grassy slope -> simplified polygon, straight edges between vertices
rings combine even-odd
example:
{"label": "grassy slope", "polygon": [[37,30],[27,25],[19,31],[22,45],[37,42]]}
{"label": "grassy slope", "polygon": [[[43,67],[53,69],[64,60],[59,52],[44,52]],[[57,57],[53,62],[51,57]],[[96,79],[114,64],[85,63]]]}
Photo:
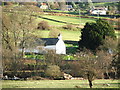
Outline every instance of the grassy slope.
{"label": "grassy slope", "polygon": [[[49,18],[55,20],[62,21],[74,24],[82,24],[83,25],[87,22],[94,22],[96,20],[94,19],[86,18],[72,17],[64,16],[60,16],[46,15],[41,15],[44,17]],[[60,22],[59,21],[59,23],[60,23]],[[55,23],[55,25],[56,25],[56,24]]]}
{"label": "grassy slope", "polygon": [[[41,15],[44,17],[49,18],[55,20],[67,22],[75,24],[79,24],[83,25],[87,22],[94,22],[95,20],[96,19],[84,18],[74,17],[60,16],[46,15]],[[61,31],[63,38],[63,40],[71,40],[78,41],[80,36],[80,31],[69,31],[65,30],[63,31],[64,30]],[[36,21],[36,23],[38,23],[43,20],[48,21],[49,25],[57,26],[61,26],[65,25],[65,23],[57,22],[50,20],[43,19],[41,18],[37,18]],[[42,35],[43,38],[48,38],[49,34],[49,31],[45,31],[47,30],[41,32],[39,31],[35,34],[38,34],[38,36]],[[117,33],[116,31],[116,35],[119,37],[120,36],[118,31]]]}
{"label": "grassy slope", "polygon": [[[68,40],[79,41],[81,33],[79,32],[81,31],[73,31],[63,30],[61,31],[60,31],[62,35],[63,39],[64,40]],[[49,36],[49,32],[51,31],[46,30],[42,31],[36,31],[35,35],[36,33],[39,38],[41,36],[43,38],[48,38]],[[115,33],[118,39],[119,36],[120,38],[120,32],[119,31],[115,31]]]}
{"label": "grassy slope", "polygon": [[94,6],[113,6],[118,4],[115,2],[102,2],[100,3],[93,3]]}
{"label": "grassy slope", "polygon": [[[71,31],[64,30],[60,31],[62,35],[63,39],[64,40],[68,40],[79,41],[80,33],[80,31]],[[49,36],[49,32],[51,31],[46,30],[42,31],[36,31],[35,35],[36,33],[38,37],[41,36],[43,37],[41,38],[48,38]]]}
{"label": "grassy slope", "polygon": [[62,26],[66,24],[64,23],[56,22],[44,19],[40,18],[37,18],[36,21],[36,23],[38,23],[44,20],[45,21],[47,21],[49,25],[58,25]]}
{"label": "grassy slope", "polygon": [[[35,81],[37,80],[31,81],[15,81],[5,80],[7,81],[3,81],[2,86],[4,88],[75,88],[75,86],[78,86],[82,88],[89,88],[88,81],[86,80],[39,80]],[[93,88],[118,88],[118,80],[94,80],[93,83]],[[102,84],[110,84],[110,86],[104,85]]]}

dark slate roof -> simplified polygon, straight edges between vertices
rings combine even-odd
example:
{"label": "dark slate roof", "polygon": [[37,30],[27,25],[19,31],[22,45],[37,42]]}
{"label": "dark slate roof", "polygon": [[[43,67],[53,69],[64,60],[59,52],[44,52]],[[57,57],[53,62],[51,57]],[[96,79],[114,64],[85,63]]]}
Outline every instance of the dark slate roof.
{"label": "dark slate roof", "polygon": [[66,5],[68,9],[69,8],[73,8],[72,5]]}
{"label": "dark slate roof", "polygon": [[57,38],[41,38],[41,41],[42,39],[45,43],[45,46],[50,45],[56,45],[56,43],[57,43],[59,39]]}

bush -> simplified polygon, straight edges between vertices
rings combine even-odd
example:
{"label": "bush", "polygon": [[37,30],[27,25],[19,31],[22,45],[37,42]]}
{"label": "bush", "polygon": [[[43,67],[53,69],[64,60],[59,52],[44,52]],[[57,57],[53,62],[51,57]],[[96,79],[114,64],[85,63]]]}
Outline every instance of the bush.
{"label": "bush", "polygon": [[46,30],[50,29],[50,27],[47,21],[41,21],[38,25],[37,29]]}
{"label": "bush", "polygon": [[73,29],[73,25],[69,24],[66,25],[62,27],[65,29],[73,30],[71,29]]}
{"label": "bush", "polygon": [[62,27],[65,29],[76,31],[81,29],[77,27],[75,27],[75,26],[71,24],[68,24]]}
{"label": "bush", "polygon": [[49,33],[49,37],[52,38],[57,38],[59,33],[61,32],[57,29],[52,29]]}
{"label": "bush", "polygon": [[60,72],[60,67],[56,65],[49,65],[46,70],[45,73],[46,76],[52,79],[58,79],[62,77],[63,77],[63,75],[61,71]]}

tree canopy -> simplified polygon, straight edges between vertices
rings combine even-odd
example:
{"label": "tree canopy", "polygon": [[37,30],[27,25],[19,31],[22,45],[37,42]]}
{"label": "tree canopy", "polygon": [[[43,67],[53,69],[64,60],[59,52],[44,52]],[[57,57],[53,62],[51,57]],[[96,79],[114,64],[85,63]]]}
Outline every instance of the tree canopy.
{"label": "tree canopy", "polygon": [[79,47],[82,48],[84,47],[88,49],[94,50],[98,48],[99,46],[103,44],[106,36],[108,37],[115,38],[115,34],[114,29],[108,22],[101,19],[97,19],[99,20],[96,20],[96,22],[87,22],[83,29],[80,31],[82,31],[81,35],[82,33],[81,40],[79,42]]}

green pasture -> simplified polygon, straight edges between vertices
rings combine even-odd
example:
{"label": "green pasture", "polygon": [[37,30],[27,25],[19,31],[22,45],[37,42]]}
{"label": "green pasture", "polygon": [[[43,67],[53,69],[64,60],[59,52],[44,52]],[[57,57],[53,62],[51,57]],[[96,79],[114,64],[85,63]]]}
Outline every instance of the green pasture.
{"label": "green pasture", "polygon": [[65,12],[66,13],[70,11],[57,10],[45,10],[43,11],[52,12],[56,12],[60,13]]}
{"label": "green pasture", "polygon": [[[21,81],[15,81],[9,80],[6,80],[2,81],[2,88],[76,88],[76,86],[80,87],[81,88],[89,88],[89,87],[88,83],[89,84],[87,80],[37,80]],[[118,80],[94,80],[93,83],[93,88],[119,88],[120,82],[119,84]],[[110,85],[107,85],[108,84]]]}
{"label": "green pasture", "polygon": [[58,25],[56,26],[62,26],[66,24],[64,23],[56,22],[54,21],[41,18],[37,18],[36,21],[36,23],[38,23],[42,21],[47,21],[49,25],[54,26]]}
{"label": "green pasture", "polygon": [[[78,41],[80,40],[81,33],[80,30],[76,31],[66,30],[60,30],[60,32],[62,35],[63,40],[67,40]],[[47,30],[36,30],[35,34],[39,37],[45,38],[49,38],[49,32],[51,31]],[[119,31],[115,31],[115,33],[118,39],[120,36],[120,32]]]}
{"label": "green pasture", "polygon": [[[58,25],[64,25],[68,23],[80,25],[78,24],[83,25],[85,25],[86,22],[93,22],[97,19],[85,18],[75,17],[61,16],[47,15],[42,15],[40,16],[44,17],[48,19],[39,18],[38,16],[38,21],[44,20],[49,22],[48,23],[51,25],[55,25],[53,26]],[[64,24],[64,22],[65,22],[65,23]]]}
{"label": "green pasture", "polygon": [[93,3],[94,6],[113,6],[118,4],[115,2],[100,2],[98,3]]}
{"label": "green pasture", "polygon": [[[70,40],[75,41],[79,41],[81,33],[80,34],[80,30],[78,31],[72,31],[68,30],[70,31],[66,30],[60,30],[60,32],[62,35],[63,40]],[[35,34],[39,37],[45,38],[49,38],[49,32],[51,31],[47,30],[36,30]]]}

